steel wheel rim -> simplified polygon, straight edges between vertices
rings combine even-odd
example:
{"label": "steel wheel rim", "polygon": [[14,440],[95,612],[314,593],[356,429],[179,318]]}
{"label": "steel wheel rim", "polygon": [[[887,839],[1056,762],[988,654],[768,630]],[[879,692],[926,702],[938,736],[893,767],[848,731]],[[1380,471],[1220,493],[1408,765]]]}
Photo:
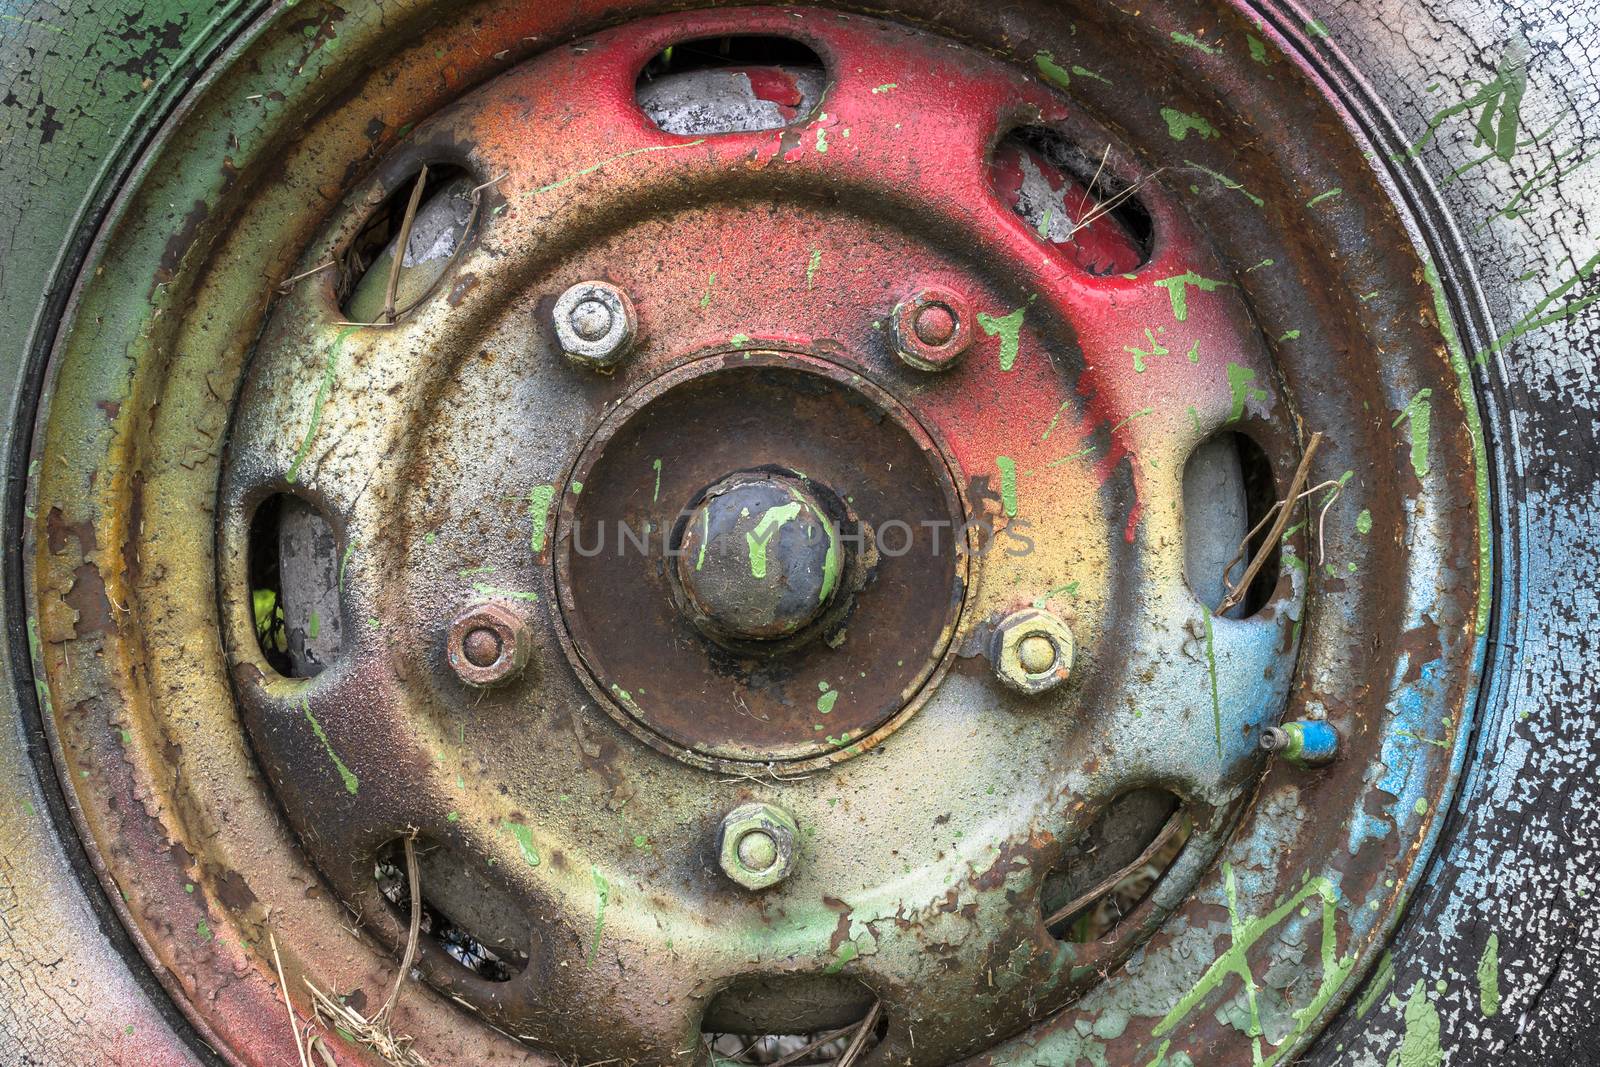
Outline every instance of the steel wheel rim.
{"label": "steel wheel rim", "polygon": [[[1458,715],[1454,715],[1453,720],[1450,724],[1451,728],[1456,729],[1459,734],[1459,729],[1461,729],[1461,717]],[[1333,994],[1339,992],[1339,987],[1334,987],[1333,991],[1328,998],[1328,1002],[1329,1001],[1333,1000]],[[47,658],[45,666],[47,674],[51,666],[50,662]],[[40,537],[40,541],[44,542],[48,542],[48,537]],[[58,533],[58,537],[56,537],[56,541],[61,542],[62,534]],[[46,637],[45,644],[46,646],[50,645],[50,641]],[[56,670],[61,670],[61,664],[56,664]],[[1413,814],[1417,814],[1421,817],[1422,811],[1417,811]],[[1406,795],[1406,799],[1410,800],[1410,795]],[[45,555],[51,555],[51,553],[46,552]],[[1396,880],[1401,882],[1403,887],[1403,880]],[[1437,806],[1437,801],[1435,801],[1435,806]],[[1395,832],[1395,835],[1398,835],[1398,832]],[[1440,402],[1440,406],[1442,406],[1442,402]],[[47,543],[44,547],[48,547]],[[1285,1049],[1289,1047],[1285,1045]],[[67,536],[71,536],[68,533]],[[48,622],[45,623],[48,625]],[[1445,735],[1448,737],[1448,734]],[[1398,888],[1397,893],[1398,895]],[[48,512],[45,513],[48,514]],[[1154,1046],[1151,1047],[1154,1048]]]}

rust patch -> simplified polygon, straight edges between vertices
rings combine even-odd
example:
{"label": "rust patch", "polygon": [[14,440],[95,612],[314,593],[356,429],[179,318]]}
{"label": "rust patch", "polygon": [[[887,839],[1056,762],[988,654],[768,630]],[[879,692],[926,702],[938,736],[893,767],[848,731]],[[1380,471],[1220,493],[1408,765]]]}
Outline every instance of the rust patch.
{"label": "rust patch", "polygon": [[111,632],[113,625],[110,602],[99,569],[91,563],[85,562],[73,571],[74,579],[70,589],[61,599],[77,613],[75,635],[80,638],[93,635],[100,635]]}

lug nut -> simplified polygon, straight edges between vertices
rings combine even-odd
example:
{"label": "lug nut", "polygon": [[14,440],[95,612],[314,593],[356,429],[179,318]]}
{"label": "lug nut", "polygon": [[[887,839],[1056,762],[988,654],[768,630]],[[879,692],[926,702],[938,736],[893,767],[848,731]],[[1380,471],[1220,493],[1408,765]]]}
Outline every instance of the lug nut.
{"label": "lug nut", "polygon": [[970,345],[972,337],[972,315],[970,303],[959,294],[939,287],[924,287],[896,306],[892,318],[892,332],[898,358],[915,369],[934,372],[946,370],[955,365]]}
{"label": "lug nut", "polygon": [[1037,609],[1027,609],[1011,614],[997,626],[990,646],[990,659],[997,679],[1010,688],[1028,695],[1042,693],[1062,683],[1069,677],[1076,647],[1071,632],[1063,622],[1048,612]]}
{"label": "lug nut", "polygon": [[447,661],[463,684],[478,688],[486,688],[510,681],[524,669],[529,658],[531,642],[524,616],[509,604],[490,601],[471,606],[453,621],[447,639]]}
{"label": "lug nut", "polygon": [[1337,731],[1324,720],[1292,720],[1264,730],[1261,739],[1261,748],[1280,755],[1291,764],[1300,767],[1323,766],[1333,761],[1338,754],[1339,738]]}
{"label": "lug nut", "polygon": [[558,341],[565,355],[577,364],[599,370],[612,370],[628,356],[636,333],[636,317],[629,298],[618,288],[605,282],[589,281],[570,286],[555,302],[553,322]]}
{"label": "lug nut", "polygon": [[760,890],[777,883],[788,875],[793,864],[798,828],[792,817],[774,805],[758,802],[741,805],[723,818],[719,843],[719,862],[724,873],[733,881],[749,890]]}

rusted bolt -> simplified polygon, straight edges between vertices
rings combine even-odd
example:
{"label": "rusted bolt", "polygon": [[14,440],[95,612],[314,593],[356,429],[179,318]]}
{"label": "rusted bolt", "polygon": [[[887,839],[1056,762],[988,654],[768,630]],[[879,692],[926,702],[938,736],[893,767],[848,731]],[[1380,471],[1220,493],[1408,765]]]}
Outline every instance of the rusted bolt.
{"label": "rusted bolt", "polygon": [[925,345],[936,348],[947,344],[954,335],[957,327],[957,320],[949,308],[941,304],[933,304],[923,307],[917,315],[914,326],[917,339]]}
{"label": "rusted bolt", "polygon": [[1002,621],[996,629],[991,643],[990,658],[997,678],[1008,687],[1025,694],[1042,693],[1062,683],[1070,676],[1076,646],[1071,632],[1063,622],[1048,612],[1037,609],[1026,609],[1014,613]]}
{"label": "rusted bolt", "polygon": [[972,315],[970,303],[959,294],[939,287],[924,287],[896,306],[892,319],[893,336],[898,357],[909,366],[923,371],[942,371],[954,366],[970,345],[972,336]]}
{"label": "rusted bolt", "polygon": [[819,617],[836,595],[845,560],[840,535],[817,497],[799,477],[763,471],[732,475],[707,491],[686,519],[675,569],[684,609],[696,627],[714,638],[738,641],[770,641],[792,636]]}
{"label": "rusted bolt", "polygon": [[798,828],[791,816],[776,806],[762,802],[743,804],[724,817],[720,831],[719,857],[722,870],[731,880],[750,890],[764,889],[784,879],[792,868]]}
{"label": "rusted bolt", "polygon": [[468,662],[477,667],[489,667],[500,658],[504,646],[498,634],[486,627],[480,627],[467,632],[463,642],[463,652]]}
{"label": "rusted bolt", "polygon": [[555,302],[553,322],[558,340],[565,355],[577,364],[600,370],[609,370],[620,364],[629,354],[636,332],[636,318],[631,302],[621,290],[607,282],[587,281],[571,286]]}
{"label": "rusted bolt", "polygon": [[1268,727],[1262,732],[1261,746],[1268,751],[1276,753],[1295,766],[1304,767],[1322,766],[1332,762],[1338,754],[1339,740],[1337,731],[1324,720],[1295,720],[1283,722],[1279,727]]}
{"label": "rusted bolt", "polygon": [[1025,671],[1031,675],[1043,674],[1054,666],[1057,655],[1054,643],[1047,638],[1037,634],[1030,634],[1021,641],[1018,647],[1018,658]]}
{"label": "rusted bolt", "polygon": [[463,683],[478,688],[494,686],[511,680],[523,670],[529,658],[531,642],[524,616],[509,604],[491,601],[471,606],[453,621],[447,638],[447,658],[451,667]]}

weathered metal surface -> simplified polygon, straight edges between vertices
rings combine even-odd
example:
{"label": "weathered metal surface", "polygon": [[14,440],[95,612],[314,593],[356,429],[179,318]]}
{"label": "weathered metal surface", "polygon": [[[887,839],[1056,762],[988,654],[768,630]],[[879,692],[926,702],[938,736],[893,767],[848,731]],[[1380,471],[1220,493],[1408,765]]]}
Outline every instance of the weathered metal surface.
{"label": "weathered metal surface", "polygon": [[[344,190],[367,116],[283,114],[298,138],[274,171],[279,187],[224,188],[215,205],[186,223],[157,203],[187,203],[154,180],[57,361],[31,545],[38,656],[74,798],[109,877],[128,894],[126,919],[161,934],[147,947],[233,1047],[281,1055],[284,1037],[267,1022],[276,996],[259,945],[267,906],[281,913],[298,941],[290,970],[315,972],[320,985],[381,985],[385,962],[339,928],[339,909],[302,888],[315,876],[289,844],[233,720],[212,606],[218,576],[245,719],[270,781],[321,873],[352,904],[377,900],[370,859],[409,824],[468,858],[498,891],[540,916],[542,941],[521,978],[493,984],[455,972],[440,951],[424,952],[429,978],[540,1046],[656,1060],[690,1044],[718,983],[759,973],[859,976],[884,999],[887,1061],[938,1062],[1050,1017],[990,1055],[1011,1062],[1098,1054],[1127,1059],[1267,1044],[1280,1059],[1344,992],[1402,893],[1470,692],[1481,492],[1469,468],[1428,461],[1472,454],[1450,368],[1404,247],[1341,264],[1273,245],[1301,191],[1278,154],[1189,195],[1261,199],[1262,218],[1211,235],[1216,251],[1190,229],[1180,191],[1154,182],[1144,194],[1159,235],[1150,264],[1132,278],[1080,272],[988,194],[983,147],[1009,121],[1064,122],[1081,140],[1106,137],[1017,72],[869,20],[795,17],[794,12],[651,21],[540,58],[471,102],[483,111],[450,137],[443,119],[417,128],[329,220],[296,220],[307,190]],[[606,404],[708,350],[806,354],[894,392],[948,449],[976,514],[1015,531],[1038,515],[1035,551],[984,555],[951,646],[962,650],[994,617],[1036,601],[1070,617],[1088,668],[1048,714],[1012,715],[990,678],[964,659],[871,759],[856,759],[802,781],[748,780],[705,802],[714,777],[653,754],[587,707],[550,613],[557,604],[546,517]],[[389,331],[340,326],[323,278],[302,280],[275,311],[251,369],[219,517],[223,544],[216,574],[207,560],[224,412],[268,298],[232,272],[310,268],[357,225],[370,190],[398,188],[420,146],[450,145],[484,180],[500,179],[476,242],[415,315]],[[1308,428],[1355,428],[1320,464],[1355,472],[1319,550],[1296,534],[1277,598],[1260,617],[1213,620],[1183,585],[1182,458],[1227,426],[1247,427],[1267,446],[1282,485],[1295,457],[1279,372]],[[618,121],[632,104],[631,70],[676,35],[765,25],[803,36],[838,65],[826,113],[794,132],[748,134],[701,142]],[[273,678],[254,658],[241,549],[249,509],[265,490],[292,487],[338,518],[349,561],[343,573],[350,637],[344,658],[310,683]],[[1181,794],[1205,825],[1156,895],[1107,946],[1056,943],[1039,929],[1039,882],[1066,845],[1120,790],[1158,781]],[[438,684],[444,622],[471,596],[510,595],[538,607],[528,683],[470,705]],[[704,861],[721,810],[744,796],[782,796],[806,829],[805,861],[767,899],[783,894],[781,915],[726,897]],[[614,379],[573,375],[535,333],[540,301],[607,270],[637,298],[647,344]],[[1303,589],[1307,643],[1292,715],[1311,707],[1350,731],[1351,758],[1315,779],[1275,767],[1213,874],[1229,810],[1253,788],[1257,732],[1288,691]],[[957,283],[985,310],[966,361],[936,382],[900,367],[883,324],[908,275]],[[427,109],[406,92],[425,83],[440,47],[457,68],[484,71],[442,28],[395,59],[397,120],[376,127],[379,148]],[[430,1048],[482,1041],[480,1058],[519,1055],[445,1003],[419,1000],[405,1018]],[[1325,972],[1314,990],[1214,977],[1322,937]],[[1360,162],[1318,160],[1343,186],[1334,242],[1372,241]],[[231,120],[167,150],[202,158],[285,151],[273,135],[240,142]],[[503,463],[482,464],[484,415],[536,428]],[[1124,181],[1177,148],[1164,131],[1110,157]],[[378,53],[393,28],[343,23],[341,64]],[[478,26],[479,43],[538,35],[532,13]],[[96,358],[106,331],[126,330],[133,379]],[[141,320],[118,302],[135,277],[155,280]],[[534,122],[553,111],[567,133],[528,152]],[[1253,236],[1290,270],[1246,272]],[[1076,47],[1092,52],[1126,32],[1085,25]],[[1218,174],[1231,165],[1200,145],[1176,149]],[[1305,821],[1304,808],[1357,811],[1349,824]],[[1091,84],[1084,93],[1107,113],[1133,107]],[[290,55],[256,57],[263,80],[289,69]],[[817,207],[816,198],[849,190],[850,213]],[[1099,983],[1149,933],[1137,966]],[[1368,795],[1364,775],[1412,767]],[[396,933],[381,906],[369,914],[380,936]],[[1357,294],[1377,293],[1378,313],[1357,314]],[[1433,583],[1446,568],[1458,580],[1441,599]],[[904,204],[918,206],[918,230],[902,226]]]}

